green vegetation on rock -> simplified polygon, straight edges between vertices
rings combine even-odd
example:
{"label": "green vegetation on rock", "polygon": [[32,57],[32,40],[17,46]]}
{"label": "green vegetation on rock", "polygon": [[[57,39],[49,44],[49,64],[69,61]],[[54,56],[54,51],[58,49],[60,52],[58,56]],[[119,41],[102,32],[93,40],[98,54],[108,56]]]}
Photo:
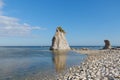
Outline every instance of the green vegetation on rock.
{"label": "green vegetation on rock", "polygon": [[63,28],[59,26],[58,29],[60,32],[67,33],[62,29]]}

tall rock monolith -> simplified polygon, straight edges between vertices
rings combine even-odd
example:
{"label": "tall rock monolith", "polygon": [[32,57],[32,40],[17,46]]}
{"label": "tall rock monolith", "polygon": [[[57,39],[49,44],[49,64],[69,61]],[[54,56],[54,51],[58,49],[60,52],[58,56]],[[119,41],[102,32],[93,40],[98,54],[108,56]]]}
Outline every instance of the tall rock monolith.
{"label": "tall rock monolith", "polygon": [[56,32],[52,39],[52,44],[50,48],[50,50],[69,50],[70,48],[65,36],[66,32],[60,27],[57,27]]}

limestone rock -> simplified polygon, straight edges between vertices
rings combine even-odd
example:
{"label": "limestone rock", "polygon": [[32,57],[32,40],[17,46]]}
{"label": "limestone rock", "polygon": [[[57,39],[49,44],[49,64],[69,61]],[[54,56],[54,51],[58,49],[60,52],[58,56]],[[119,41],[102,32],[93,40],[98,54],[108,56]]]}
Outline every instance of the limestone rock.
{"label": "limestone rock", "polygon": [[69,50],[70,48],[68,43],[65,37],[65,33],[66,34],[64,30],[60,27],[57,27],[55,35],[52,40],[52,47],[51,45],[50,50]]}
{"label": "limestone rock", "polygon": [[109,40],[104,40],[105,45],[103,49],[111,49],[111,45]]}

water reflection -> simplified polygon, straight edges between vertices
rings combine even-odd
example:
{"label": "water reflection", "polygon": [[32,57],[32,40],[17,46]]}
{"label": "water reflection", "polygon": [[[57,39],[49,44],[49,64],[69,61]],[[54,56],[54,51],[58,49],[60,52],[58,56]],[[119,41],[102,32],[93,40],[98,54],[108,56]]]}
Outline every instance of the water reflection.
{"label": "water reflection", "polygon": [[[51,51],[42,49],[43,48],[38,49],[40,48],[0,48],[0,80],[49,80],[50,79],[44,79],[46,78],[50,78],[51,80],[55,80],[51,78],[54,78],[56,76],[56,72],[58,72],[59,73],[67,68],[71,67],[71,66],[79,64],[85,57],[84,55],[76,54],[74,53],[76,52],[68,51],[53,51],[51,55]],[[56,71],[54,70],[56,69]],[[53,67],[54,66],[56,67]]]}
{"label": "water reflection", "polygon": [[55,66],[56,72],[58,72],[58,73],[63,71],[64,70],[66,66],[66,62],[67,54],[69,51],[65,50],[59,51],[54,50],[56,51],[53,51],[53,58],[52,59]]}

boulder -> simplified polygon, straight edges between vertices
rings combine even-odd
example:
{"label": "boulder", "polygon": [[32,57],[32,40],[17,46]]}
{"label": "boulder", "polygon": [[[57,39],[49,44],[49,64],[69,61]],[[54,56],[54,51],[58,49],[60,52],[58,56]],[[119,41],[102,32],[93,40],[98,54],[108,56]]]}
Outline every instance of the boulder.
{"label": "boulder", "polygon": [[65,37],[66,32],[60,27],[57,27],[56,32],[53,38],[52,39],[52,44],[50,48],[50,50],[69,50],[70,48],[68,43]]}
{"label": "boulder", "polygon": [[112,48],[109,40],[104,40],[105,45],[103,49],[111,49]]}

